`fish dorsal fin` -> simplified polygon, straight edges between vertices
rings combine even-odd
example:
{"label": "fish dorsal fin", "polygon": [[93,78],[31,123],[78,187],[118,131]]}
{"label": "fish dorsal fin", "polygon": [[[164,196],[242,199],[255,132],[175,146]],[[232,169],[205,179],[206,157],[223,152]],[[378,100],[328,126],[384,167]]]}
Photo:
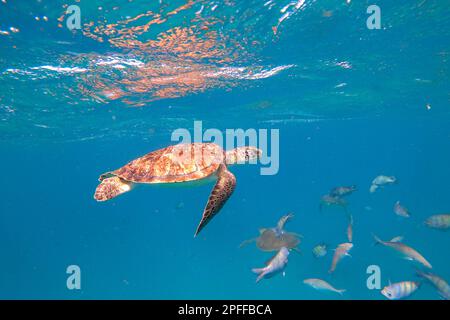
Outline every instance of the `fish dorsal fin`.
{"label": "fish dorsal fin", "polygon": [[389,286],[393,285],[392,284],[390,278],[388,281]]}
{"label": "fish dorsal fin", "polygon": [[403,236],[397,236],[393,238],[388,242],[398,243],[402,241],[403,240]]}
{"label": "fish dorsal fin", "polygon": [[264,228],[259,228],[259,230],[258,230],[260,234],[262,234],[268,229]]}

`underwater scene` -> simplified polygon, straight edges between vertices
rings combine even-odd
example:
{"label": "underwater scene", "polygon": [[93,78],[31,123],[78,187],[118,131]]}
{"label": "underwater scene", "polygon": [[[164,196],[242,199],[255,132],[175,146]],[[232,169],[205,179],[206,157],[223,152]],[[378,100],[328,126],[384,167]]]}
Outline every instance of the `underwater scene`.
{"label": "underwater scene", "polygon": [[450,299],[450,15],[449,2],[440,0],[61,0],[0,0],[0,163],[1,173],[0,220],[0,299],[172,299],[429,300]]}

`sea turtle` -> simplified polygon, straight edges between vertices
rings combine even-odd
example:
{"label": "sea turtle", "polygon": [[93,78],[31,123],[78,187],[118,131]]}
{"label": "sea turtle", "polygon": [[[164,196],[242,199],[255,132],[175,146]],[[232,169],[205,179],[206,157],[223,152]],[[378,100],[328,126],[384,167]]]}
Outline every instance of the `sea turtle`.
{"label": "sea turtle", "polygon": [[290,214],[282,216],[276,225],[278,226],[271,228],[263,228],[259,229],[259,237],[247,240],[241,243],[240,248],[252,242],[256,242],[256,246],[261,250],[266,252],[277,251],[284,247],[298,251],[300,250],[296,247],[300,244],[300,239],[301,235],[292,232],[288,232],[284,230],[284,224],[295,215]]}
{"label": "sea turtle", "polygon": [[239,147],[225,152],[219,145],[212,143],[193,143],[191,144],[179,144],[166,147],[149,153],[130,162],[119,169],[102,174],[99,179],[100,183],[97,187],[93,198],[98,201],[104,201],[109,200],[123,193],[130,191],[135,184],[179,183],[198,180],[217,176],[217,180],[211,192],[200,222],[195,233],[195,237],[219,211],[234,191],[236,180],[235,176],[228,170],[227,165],[236,164],[241,164],[254,161],[262,155],[262,151],[255,147],[249,146]]}

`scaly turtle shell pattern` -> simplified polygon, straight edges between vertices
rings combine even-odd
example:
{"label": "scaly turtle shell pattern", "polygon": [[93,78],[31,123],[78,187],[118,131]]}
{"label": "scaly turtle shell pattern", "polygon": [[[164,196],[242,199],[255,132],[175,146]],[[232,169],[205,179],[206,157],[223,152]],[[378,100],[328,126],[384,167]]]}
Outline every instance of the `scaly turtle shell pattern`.
{"label": "scaly turtle shell pattern", "polygon": [[171,183],[198,180],[209,176],[218,170],[219,166],[224,162],[224,150],[219,146],[212,143],[194,143],[190,144],[182,144],[174,145],[154,151],[132,161],[120,168],[104,175],[111,174],[135,183]]}
{"label": "scaly turtle shell pattern", "polygon": [[277,236],[273,230],[269,229],[265,229],[261,234],[256,240],[256,244],[259,249],[263,251],[275,251],[279,250],[283,247],[290,249],[297,247],[300,243],[299,237],[292,233],[286,232],[280,236]]}

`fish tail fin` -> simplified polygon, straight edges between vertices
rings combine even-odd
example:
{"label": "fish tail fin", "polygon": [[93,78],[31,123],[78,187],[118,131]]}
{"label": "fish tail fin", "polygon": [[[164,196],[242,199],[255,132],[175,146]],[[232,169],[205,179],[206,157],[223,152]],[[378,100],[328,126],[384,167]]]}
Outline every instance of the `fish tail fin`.
{"label": "fish tail fin", "polygon": [[256,284],[257,283],[261,280],[263,279],[266,274],[266,272],[265,268],[256,268],[252,269],[253,270],[251,271],[255,273],[259,275],[258,276],[256,280]]}
{"label": "fish tail fin", "polygon": [[254,273],[259,274],[263,272],[264,272],[264,268],[253,268],[252,271]]}
{"label": "fish tail fin", "polygon": [[373,233],[372,232],[373,239],[374,237],[375,243],[372,245],[376,245],[384,243],[383,242],[382,240]]}
{"label": "fish tail fin", "polygon": [[255,282],[257,283],[262,280],[265,275],[264,273],[261,273],[257,278]]}
{"label": "fish tail fin", "polygon": [[347,289],[340,289],[336,291],[338,292],[336,293],[338,293],[342,296],[344,292],[345,294],[346,290]]}
{"label": "fish tail fin", "polygon": [[415,269],[415,272],[417,276],[423,279],[425,279],[428,274],[428,273],[423,271],[419,269]]}

